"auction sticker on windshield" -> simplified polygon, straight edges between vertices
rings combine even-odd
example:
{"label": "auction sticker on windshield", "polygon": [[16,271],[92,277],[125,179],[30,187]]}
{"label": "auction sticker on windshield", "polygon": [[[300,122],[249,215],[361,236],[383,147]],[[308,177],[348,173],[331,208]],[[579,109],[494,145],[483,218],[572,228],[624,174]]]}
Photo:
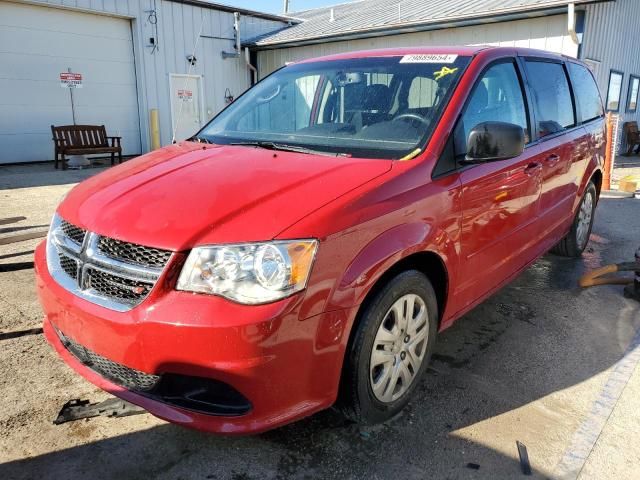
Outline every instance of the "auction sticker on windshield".
{"label": "auction sticker on windshield", "polygon": [[412,55],[406,55],[401,58],[400,63],[454,63],[458,56],[457,54],[414,54]]}

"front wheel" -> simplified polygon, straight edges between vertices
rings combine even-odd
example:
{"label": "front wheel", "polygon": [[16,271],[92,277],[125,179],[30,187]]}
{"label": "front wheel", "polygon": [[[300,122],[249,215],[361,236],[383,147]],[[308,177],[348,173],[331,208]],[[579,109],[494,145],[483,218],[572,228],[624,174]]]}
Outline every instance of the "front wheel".
{"label": "front wheel", "polygon": [[426,368],[433,349],[437,328],[438,308],[434,289],[425,275],[414,270],[401,273],[389,282],[364,309],[345,361],[340,404],[345,415],[358,423],[369,424],[383,422],[398,413],[408,402]]}
{"label": "front wheel", "polygon": [[569,232],[551,251],[556,254],[569,257],[580,257],[587,245],[592,230],[597,199],[597,192],[594,184],[590,182],[587,187],[574,219],[574,221]]}

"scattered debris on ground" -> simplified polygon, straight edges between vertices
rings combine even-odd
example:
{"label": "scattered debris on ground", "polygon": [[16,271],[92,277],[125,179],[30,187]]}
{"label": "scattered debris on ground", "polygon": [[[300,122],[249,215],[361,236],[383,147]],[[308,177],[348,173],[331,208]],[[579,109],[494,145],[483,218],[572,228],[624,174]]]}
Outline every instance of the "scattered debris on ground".
{"label": "scattered debris on ground", "polygon": [[148,413],[144,409],[123,400],[115,398],[111,398],[99,403],[92,403],[88,400],[73,399],[65,403],[53,423],[57,425],[73,421],[101,416],[116,418]]}
{"label": "scattered debris on ground", "polygon": [[43,333],[42,327],[35,327],[31,328],[25,329],[3,332],[0,332],[0,341],[5,340],[17,338],[24,336],[31,335],[38,335]]}
{"label": "scattered debris on ground", "polygon": [[526,445],[519,441],[516,441],[517,448],[522,472],[525,475],[531,475],[532,473],[530,462]]}

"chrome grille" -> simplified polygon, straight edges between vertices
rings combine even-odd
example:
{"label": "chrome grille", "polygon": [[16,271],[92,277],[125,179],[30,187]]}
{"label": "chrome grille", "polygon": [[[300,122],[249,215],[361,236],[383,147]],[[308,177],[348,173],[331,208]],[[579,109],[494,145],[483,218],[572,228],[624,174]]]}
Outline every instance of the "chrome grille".
{"label": "chrome grille", "polygon": [[65,235],[74,242],[81,246],[83,242],[87,231],[81,228],[62,220],[61,224],[61,228]]}
{"label": "chrome grille", "polygon": [[59,337],[65,348],[83,364],[100,375],[116,384],[131,390],[144,392],[153,389],[160,380],[160,376],[145,373],[125,366],[110,360],[82,346],[56,329]]}
{"label": "chrome grille", "polygon": [[116,299],[124,303],[131,303],[135,305],[145,298],[153,287],[154,283],[150,282],[129,279],[107,272],[88,267],[87,276],[88,287],[107,297]]}
{"label": "chrome grille", "polygon": [[62,270],[69,276],[75,279],[78,273],[78,266],[77,261],[61,253],[59,259]]}
{"label": "chrome grille", "polygon": [[59,284],[69,291],[93,303],[118,311],[126,311],[141,303],[153,289],[172,253],[166,251],[100,236],[92,232],[88,232],[65,221],[56,215],[52,223],[47,243],[47,260],[50,273]]}
{"label": "chrome grille", "polygon": [[153,248],[105,237],[100,237],[98,244],[99,251],[107,256],[126,262],[138,265],[161,268],[165,266],[171,255],[170,251]]}

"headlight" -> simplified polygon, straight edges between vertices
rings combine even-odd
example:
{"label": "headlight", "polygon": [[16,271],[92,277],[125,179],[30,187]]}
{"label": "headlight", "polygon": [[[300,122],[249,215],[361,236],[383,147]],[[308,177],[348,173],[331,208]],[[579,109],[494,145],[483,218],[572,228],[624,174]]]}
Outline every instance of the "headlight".
{"label": "headlight", "polygon": [[293,240],[243,244],[200,247],[194,248],[189,255],[180,275],[177,285],[178,290],[206,293],[225,297],[243,304],[259,304],[272,302],[284,298],[305,288],[317,248],[317,240]]}
{"label": "headlight", "polygon": [[56,248],[53,241],[53,237],[60,226],[62,221],[60,216],[56,213],[54,213],[46,239],[46,259],[49,273],[52,273],[60,267],[55,265],[55,260],[57,257],[57,253]]}

